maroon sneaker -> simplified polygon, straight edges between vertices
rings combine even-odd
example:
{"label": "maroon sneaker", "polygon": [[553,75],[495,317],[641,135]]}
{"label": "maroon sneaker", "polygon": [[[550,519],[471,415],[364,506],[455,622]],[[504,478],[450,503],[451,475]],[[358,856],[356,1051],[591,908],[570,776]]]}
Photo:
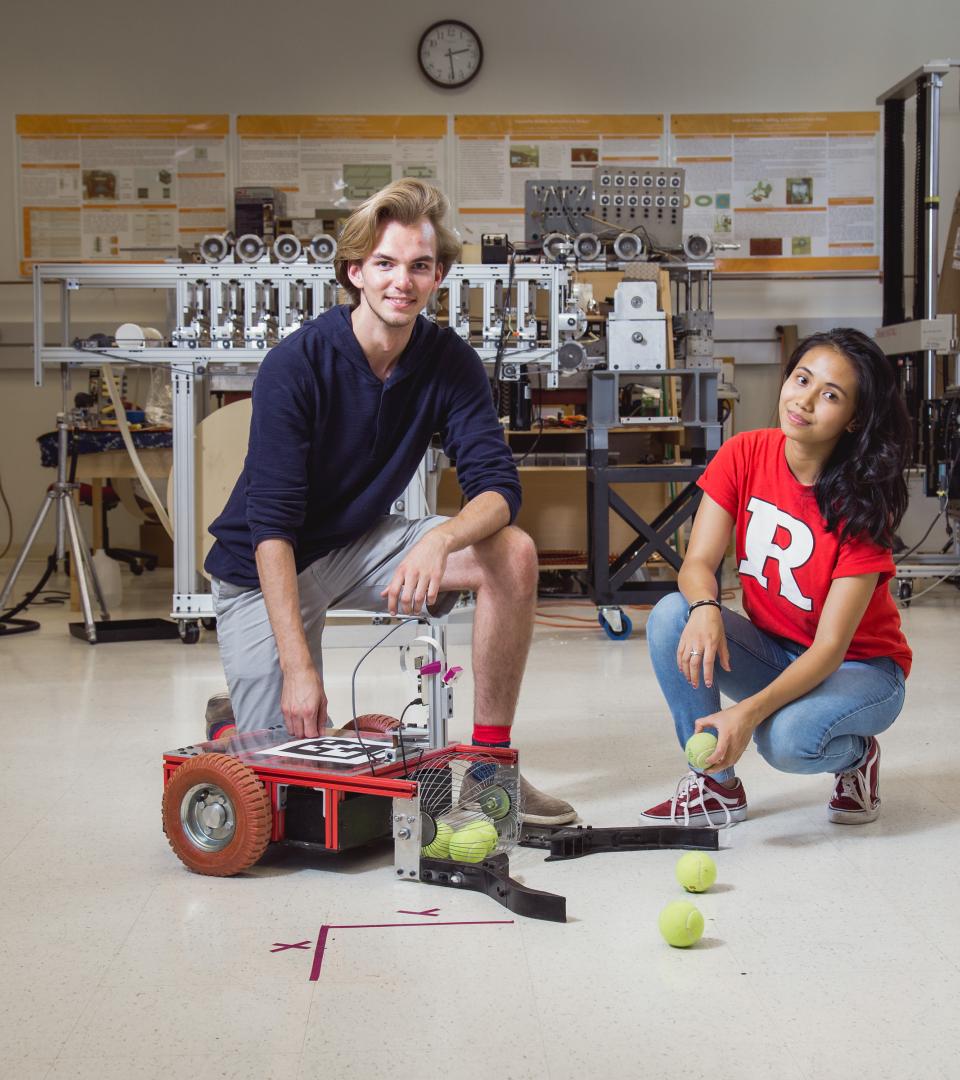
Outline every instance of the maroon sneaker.
{"label": "maroon sneaker", "polygon": [[643,812],[641,817],[652,822],[665,825],[726,827],[747,818],[747,804],[743,784],[737,778],[735,787],[727,788],[713,778],[690,771],[680,781],[673,797]]}
{"label": "maroon sneaker", "polygon": [[880,807],[879,786],[879,773],[880,751],[877,739],[871,735],[868,742],[867,753],[864,762],[856,768],[838,774],[833,795],[828,806],[828,817],[833,823],[858,824],[870,822],[878,818]]}

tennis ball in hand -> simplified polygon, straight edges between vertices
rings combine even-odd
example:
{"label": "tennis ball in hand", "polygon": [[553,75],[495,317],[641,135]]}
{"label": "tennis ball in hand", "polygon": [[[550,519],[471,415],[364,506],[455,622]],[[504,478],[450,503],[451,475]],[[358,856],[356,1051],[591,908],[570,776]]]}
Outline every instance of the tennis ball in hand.
{"label": "tennis ball in hand", "polygon": [[696,893],[705,892],[715,883],[717,876],[717,868],[713,859],[705,853],[700,851],[688,851],[678,860],[675,871],[676,878],[686,891]]}
{"label": "tennis ball in hand", "polygon": [[660,914],[658,922],[660,932],[669,945],[679,948],[686,948],[696,943],[704,932],[704,919],[699,910],[689,901],[673,901],[664,908]]}
{"label": "tennis ball in hand", "polygon": [[707,761],[712,755],[717,746],[717,737],[711,733],[703,731],[691,736],[686,743],[685,748],[687,759],[691,766],[701,771],[707,768]]}
{"label": "tennis ball in hand", "polygon": [[454,832],[451,826],[445,822],[439,820],[436,824],[436,834],[431,843],[421,848],[421,854],[430,857],[444,859],[450,858],[450,842]]}
{"label": "tennis ball in hand", "polygon": [[449,843],[449,858],[456,861],[470,863],[482,861],[497,845],[499,838],[496,828],[486,820],[476,820],[455,831]]}

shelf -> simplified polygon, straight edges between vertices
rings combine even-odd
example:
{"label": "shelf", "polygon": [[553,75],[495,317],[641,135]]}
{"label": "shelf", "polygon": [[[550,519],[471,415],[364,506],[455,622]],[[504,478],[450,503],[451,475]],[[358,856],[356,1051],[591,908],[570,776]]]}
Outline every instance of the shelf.
{"label": "shelf", "polygon": [[[582,436],[586,434],[587,428],[562,428],[544,427],[542,434],[538,428],[519,430],[506,429],[507,436],[520,436],[529,437],[562,435],[567,436],[578,435]],[[651,430],[660,431],[683,431],[683,424],[673,423],[651,423],[623,425],[607,428],[608,432],[621,434],[642,432]]]}

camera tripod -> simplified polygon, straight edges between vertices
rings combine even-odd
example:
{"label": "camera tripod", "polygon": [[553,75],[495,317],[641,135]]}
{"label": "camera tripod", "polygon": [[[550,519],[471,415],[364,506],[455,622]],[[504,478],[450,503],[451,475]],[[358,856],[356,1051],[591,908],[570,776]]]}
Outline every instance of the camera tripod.
{"label": "camera tripod", "polygon": [[56,506],[56,523],[57,545],[55,559],[57,565],[65,559],[68,534],[71,557],[79,590],[86,636],[89,643],[96,644],[97,633],[91,600],[91,586],[103,620],[109,620],[109,614],[72,495],[79,485],[68,480],[67,463],[69,452],[69,436],[74,427],[71,414],[62,412],[57,415],[58,449],[57,480],[46,493],[23,547],[0,593],[0,610],[4,609],[17,578],[52,506]]}

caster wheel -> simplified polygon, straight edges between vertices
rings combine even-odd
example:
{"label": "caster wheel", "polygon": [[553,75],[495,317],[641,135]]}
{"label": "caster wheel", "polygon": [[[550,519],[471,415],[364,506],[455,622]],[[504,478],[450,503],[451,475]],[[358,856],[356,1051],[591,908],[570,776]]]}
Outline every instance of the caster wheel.
{"label": "caster wheel", "polygon": [[195,621],[180,621],[178,624],[179,635],[183,643],[188,645],[197,644],[200,634],[200,625]]}
{"label": "caster wheel", "polygon": [[200,621],[203,628],[208,631],[215,631],[217,626],[217,622],[216,618],[202,618]]}
{"label": "caster wheel", "polygon": [[143,572],[143,566],[139,563],[132,563],[130,566],[131,573],[135,576],[140,576]]}
{"label": "caster wheel", "polygon": [[898,582],[898,599],[904,602],[904,606],[909,606],[911,598],[913,594],[913,584],[911,580],[907,579],[903,579]]}
{"label": "caster wheel", "polygon": [[603,613],[598,614],[598,622],[610,640],[625,640],[630,637],[633,627],[632,621],[625,613],[621,612],[620,615],[621,625],[621,629],[618,631],[608,622]]}
{"label": "caster wheel", "polygon": [[171,847],[184,864],[196,873],[214,876],[233,876],[258,862],[269,842],[271,833],[272,813],[267,791],[251,769],[233,757],[221,754],[205,754],[185,761],[171,776],[164,789],[162,802],[163,826]]}

